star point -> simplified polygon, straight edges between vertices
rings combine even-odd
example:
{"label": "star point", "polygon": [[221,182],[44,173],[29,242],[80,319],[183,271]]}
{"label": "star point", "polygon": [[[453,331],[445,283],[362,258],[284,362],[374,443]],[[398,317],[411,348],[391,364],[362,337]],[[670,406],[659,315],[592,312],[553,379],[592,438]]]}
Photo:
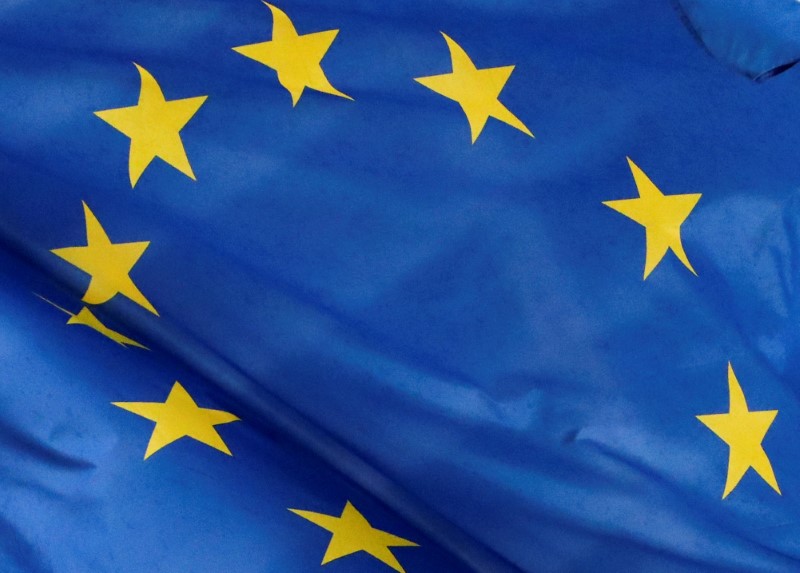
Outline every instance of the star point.
{"label": "star point", "polygon": [[183,128],[196,113],[206,100],[208,96],[201,96],[167,101],[156,79],[145,68],[134,62],[141,78],[141,86],[138,104],[134,106],[97,111],[95,115],[125,135],[130,138],[129,171],[131,186],[134,187],[145,170],[157,156],[173,167],[193,180],[196,178],[185,151],[180,133]]}
{"label": "star point", "polygon": [[491,68],[478,69],[474,64],[464,49],[445,33],[441,32],[449,48],[452,65],[452,72],[444,74],[415,78],[418,83],[447,98],[458,102],[466,116],[470,127],[472,141],[473,145],[491,116],[533,137],[533,135],[526,125],[501,103],[498,98],[515,67],[514,65]]}
{"label": "star point", "polygon": [[332,536],[321,564],[323,565],[340,558],[361,551],[365,552],[387,565],[399,573],[405,573],[405,571],[390,549],[392,547],[418,547],[416,543],[395,535],[373,528],[363,515],[348,501],[339,517],[309,511],[294,509],[288,509],[293,513],[330,532]]}
{"label": "star point", "polygon": [[52,249],[52,253],[92,276],[88,288],[82,299],[86,303],[95,305],[105,303],[118,294],[125,296],[154,314],[159,314],[130,278],[130,272],[148,247],[150,242],[112,243],[99,221],[84,201],[83,204],[86,225],[87,245],[81,246]]}
{"label": "star point", "polygon": [[77,315],[47,299],[37,294],[37,297],[71,317],[67,320],[67,325],[82,325],[88,327],[109,339],[124,347],[131,346],[137,347],[145,350],[149,350],[147,347],[132,339],[108,327],[87,307],[83,306]]}
{"label": "star point", "polygon": [[698,415],[697,419],[712,431],[729,446],[729,460],[726,482],[722,498],[724,499],[736,488],[748,469],[752,468],[776,493],[781,494],[771,463],[761,443],[778,414],[778,410],[760,411],[749,411],[744,393],[729,362],[728,367],[728,377],[730,401],[729,413]]}
{"label": "star point", "polygon": [[686,268],[696,276],[697,273],[689,261],[682,244],[680,230],[683,223],[688,217],[702,196],[701,194],[686,194],[664,195],[650,179],[631,159],[627,158],[639,194],[639,198],[618,200],[604,201],[604,205],[624,215],[645,227],[646,235],[646,257],[643,280],[647,278],[663,259],[670,249]]}
{"label": "star point", "polygon": [[165,402],[112,402],[113,405],[138,415],[156,423],[144,456],[145,460],[164,447],[184,437],[189,437],[231,456],[231,452],[215,428],[216,425],[239,421],[238,417],[230,413],[214,409],[200,408],[180,383],[176,380]]}
{"label": "star point", "polygon": [[338,34],[339,29],[299,35],[287,14],[272,4],[263,2],[271,11],[273,18],[272,39],[268,41],[235,47],[233,50],[276,71],[279,82],[291,95],[293,108],[306,88],[351,100],[353,98],[337,89],[330,83],[321,67],[321,62]]}

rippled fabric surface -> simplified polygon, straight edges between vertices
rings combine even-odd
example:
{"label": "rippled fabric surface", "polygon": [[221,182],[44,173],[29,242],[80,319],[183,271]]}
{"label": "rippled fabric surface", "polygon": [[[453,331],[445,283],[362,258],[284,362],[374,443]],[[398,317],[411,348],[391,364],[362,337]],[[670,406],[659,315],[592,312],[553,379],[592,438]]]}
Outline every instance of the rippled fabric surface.
{"label": "rippled fabric surface", "polygon": [[[306,88],[296,106],[274,71],[231,49],[270,40],[274,14],[258,1],[43,3],[22,0],[0,6],[0,503],[0,569],[7,571],[327,571],[331,573],[392,571],[387,564],[362,551],[319,566],[331,535],[287,508],[338,515],[348,500],[376,527],[421,545],[391,549],[406,572],[797,571],[800,468],[798,381],[798,129],[796,70],[759,85],[721,65],[696,43],[669,2],[374,2],[293,1],[280,5],[300,35],[339,29],[321,63],[327,78],[346,98]],[[133,61],[156,78],[166,100],[208,96],[179,134],[195,179],[157,158],[131,187],[129,139],[94,113],[138,104],[142,79]],[[150,242],[129,275],[159,316],[120,295],[96,306],[83,301],[92,277],[50,250],[87,245],[85,202],[113,243]],[[474,143],[466,114],[458,104],[413,79],[451,72],[451,48],[439,31],[459,45],[478,69],[515,66],[497,97],[536,137],[491,117]],[[680,228],[680,240],[695,274],[669,250],[645,281],[646,229],[602,203],[640,197],[626,156],[667,196],[703,194]],[[154,423],[110,403],[163,401],[177,379],[201,407],[230,411],[241,420],[216,427],[233,456],[186,437],[142,460]],[[724,500],[730,448],[696,417],[730,411],[729,361],[752,411],[779,411],[761,442],[782,494],[751,467]],[[149,348],[123,347],[84,325],[67,325],[68,316],[36,295],[74,314],[86,305],[104,325]]]}
{"label": "rippled fabric surface", "polygon": [[791,67],[800,59],[800,4],[794,0],[673,0],[683,12],[688,25],[710,52],[734,68],[755,79],[766,79]]}

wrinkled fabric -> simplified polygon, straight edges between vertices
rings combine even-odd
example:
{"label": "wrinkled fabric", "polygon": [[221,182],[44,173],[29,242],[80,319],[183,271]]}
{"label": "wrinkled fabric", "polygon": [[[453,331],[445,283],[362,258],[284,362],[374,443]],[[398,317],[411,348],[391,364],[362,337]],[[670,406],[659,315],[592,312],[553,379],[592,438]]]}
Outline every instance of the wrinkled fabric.
{"label": "wrinkled fabric", "polygon": [[[234,53],[232,47],[269,39],[272,19],[262,3],[205,0],[193,3],[10,3],[0,8],[0,244],[3,270],[0,357],[1,417],[0,564],[9,571],[141,571],[172,554],[163,570],[309,571],[317,568],[329,536],[285,511],[318,494],[331,514],[351,495],[377,510],[377,525],[419,542],[422,547],[395,551],[407,571],[794,571],[798,569],[798,350],[797,257],[799,124],[793,70],[765,84],[750,83],[712,58],[694,41],[669,2],[343,2],[330,0],[281,4],[301,33],[340,29],[323,62],[326,74],[353,102],[308,90],[295,107],[272,71]],[[151,241],[131,275],[161,314],[158,318],[118,295],[96,313],[152,350],[122,349],[87,329],[64,325],[66,317],[33,295],[77,311],[90,277],[48,252],[86,239],[81,200],[89,204],[114,242]],[[135,104],[140,87],[134,60],[156,76],[168,100],[208,94],[208,100],[181,133],[197,182],[157,159],[132,190],[128,176],[129,141],[92,113]],[[243,418],[223,429],[235,458],[187,442],[141,461],[152,424],[109,406],[110,401],[163,400],[174,379]],[[728,498],[722,501],[729,451],[695,416],[728,411],[727,362],[733,363],[752,410],[780,410],[763,443],[783,492],[779,497],[751,470]],[[461,107],[412,80],[452,69],[441,30],[456,40],[480,67],[516,66],[499,99],[531,129],[535,139],[491,118],[474,145]],[[630,156],[665,194],[703,193],[680,232],[695,276],[670,253],[644,282],[645,232],[601,202],[638,196],[625,156]],[[753,60],[733,60],[756,77],[795,59],[780,35],[765,27]],[[389,570],[363,555],[324,566],[331,572]],[[702,36],[708,28],[699,4],[681,3]],[[744,2],[737,18],[752,23]],[[739,31],[714,24],[729,39]],[[208,538],[211,526],[229,533]]]}
{"label": "wrinkled fabric", "polygon": [[800,4],[795,0],[674,0],[692,31],[711,53],[723,62],[750,77],[759,80],[767,79],[793,66],[800,58]]}

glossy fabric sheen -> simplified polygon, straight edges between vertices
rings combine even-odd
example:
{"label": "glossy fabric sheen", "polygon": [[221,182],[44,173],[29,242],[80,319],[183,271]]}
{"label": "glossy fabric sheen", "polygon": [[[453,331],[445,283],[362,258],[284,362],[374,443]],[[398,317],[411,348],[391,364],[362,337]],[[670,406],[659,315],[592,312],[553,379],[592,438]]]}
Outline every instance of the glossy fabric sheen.
{"label": "glossy fabric sheen", "polygon": [[766,79],[794,65],[800,58],[800,4],[795,0],[673,0],[684,12],[687,22],[697,36],[710,52],[742,73],[757,79]]}
{"label": "glossy fabric sheen", "polygon": [[[322,61],[327,79],[353,101],[306,89],[295,108],[273,71],[231,50],[269,38],[273,21],[261,1],[67,3],[9,2],[0,7],[0,399],[0,569],[11,571],[316,571],[330,535],[289,512],[288,507],[338,514],[349,498],[376,526],[421,544],[393,551],[408,572],[795,571],[799,566],[800,461],[798,385],[798,150],[800,146],[796,70],[759,85],[722,65],[693,40],[670,2],[627,0],[596,2],[289,2],[281,5],[300,33],[341,30]],[[130,275],[160,313],[160,318],[119,296],[95,310],[104,321],[153,350],[122,349],[35,298],[34,292],[76,312],[90,279],[48,250],[85,244],[84,200],[115,242],[151,241]],[[197,181],[156,159],[130,188],[127,139],[93,112],[136,104],[140,83],[134,61],[156,77],[167,99],[209,96],[180,134]],[[727,362],[731,361],[752,410],[780,410],[763,443],[784,495],[778,495],[751,470],[723,502],[728,448],[695,417],[727,411]],[[442,31],[459,44],[478,68],[516,65],[499,98],[535,135],[536,139],[491,118],[474,144],[460,107],[412,79],[451,71]],[[602,203],[638,196],[625,156],[630,156],[665,194],[703,194],[680,231],[696,277],[669,252],[644,282],[644,229]],[[142,461],[153,423],[109,405],[113,401],[162,401],[178,379],[202,406],[234,412],[243,420],[217,427],[234,457],[184,438]],[[323,566],[329,573],[391,571],[362,552]]]}

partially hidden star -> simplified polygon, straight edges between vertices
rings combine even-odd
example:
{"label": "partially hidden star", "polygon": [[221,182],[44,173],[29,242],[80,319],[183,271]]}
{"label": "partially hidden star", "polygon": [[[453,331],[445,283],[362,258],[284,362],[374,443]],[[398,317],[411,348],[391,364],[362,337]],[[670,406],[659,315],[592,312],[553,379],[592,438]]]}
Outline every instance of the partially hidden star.
{"label": "partially hidden star", "polygon": [[86,303],[95,305],[105,303],[118,294],[125,296],[154,314],[158,315],[157,311],[141,292],[130,277],[130,272],[148,247],[150,242],[112,243],[98,220],[84,201],[83,205],[86,224],[87,245],[54,249],[51,252],[91,276],[88,288],[82,299]]}
{"label": "partially hidden star", "polygon": [[112,404],[156,423],[143,458],[146,459],[164,447],[184,437],[188,437],[229,455],[233,455],[230,450],[216,430],[215,426],[240,420],[236,415],[223,411],[198,407],[193,399],[180,383],[176,380],[165,402],[113,402]]}
{"label": "partially hidden star", "polygon": [[44,297],[37,294],[37,297],[66,314],[70,317],[67,322],[68,325],[82,325],[88,327],[109,339],[124,347],[131,346],[137,347],[145,350],[149,350],[147,347],[128,337],[106,326],[100,320],[88,307],[82,307],[79,312],[75,314]]}
{"label": "partially hidden star", "polygon": [[322,561],[322,566],[332,561],[361,551],[365,552],[400,573],[406,572],[390,549],[392,547],[417,547],[417,544],[401,537],[373,528],[363,515],[347,500],[341,515],[335,516],[309,511],[294,509],[288,509],[293,513],[330,532],[332,536]]}
{"label": "partially hidden star", "polygon": [[161,88],[154,77],[140,65],[134,63],[140,75],[141,83],[138,105],[94,112],[98,117],[125,135],[130,138],[129,171],[131,186],[134,187],[147,167],[157,157],[192,179],[196,179],[185,150],[180,132],[206,100],[208,96],[200,96],[166,101]]}
{"label": "partially hidden star", "polygon": [[664,195],[649,178],[631,159],[627,158],[639,194],[639,198],[607,201],[602,203],[645,227],[646,237],[646,256],[644,274],[645,280],[661,261],[670,249],[686,268],[697,275],[686,254],[681,239],[681,226],[688,217],[700,199],[702,194],[686,194]]}
{"label": "partially hidden star", "polygon": [[416,81],[435,92],[459,103],[468,120],[473,144],[477,140],[490,116],[497,119],[532,137],[533,135],[526,125],[509,110],[498,98],[515,67],[514,65],[490,68],[478,69],[461,46],[446,34],[442,33],[449,49],[452,63],[452,72],[444,74],[415,78]]}
{"label": "partially hidden star", "polygon": [[233,50],[276,71],[279,83],[290,93],[293,107],[297,104],[306,87],[324,93],[352,100],[353,98],[335,88],[328,80],[321,66],[321,62],[339,32],[337,29],[305,34],[298,34],[292,22],[286,14],[275,6],[265,2],[272,13],[273,19],[272,40],[236,47]]}
{"label": "partially hidden star", "polygon": [[729,413],[698,415],[697,419],[705,425],[729,446],[729,458],[726,482],[722,498],[726,498],[736,487],[750,467],[774,490],[779,494],[781,493],[770,461],[762,445],[763,440],[778,414],[778,410],[756,411],[749,410],[743,391],[737,379],[731,364],[728,363],[728,379],[730,402]]}

